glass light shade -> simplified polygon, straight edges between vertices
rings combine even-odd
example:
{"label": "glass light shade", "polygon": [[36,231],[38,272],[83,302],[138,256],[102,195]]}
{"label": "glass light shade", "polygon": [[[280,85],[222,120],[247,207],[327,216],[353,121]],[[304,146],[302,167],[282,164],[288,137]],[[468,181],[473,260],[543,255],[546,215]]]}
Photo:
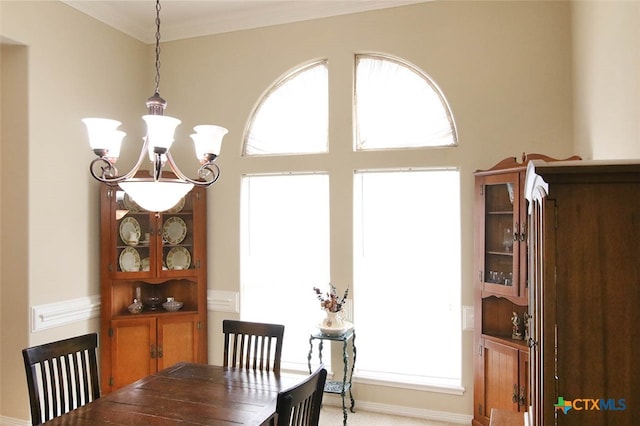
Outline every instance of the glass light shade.
{"label": "glass light shade", "polygon": [[166,148],[168,150],[171,146],[174,140],[174,135],[176,128],[181,122],[181,120],[172,117],[161,115],[145,115],[141,118],[146,122],[147,128],[147,136],[149,139],[150,146]]}
{"label": "glass light shade", "polygon": [[115,120],[100,118],[85,118],[81,121],[86,125],[88,133],[90,147],[94,150],[106,150],[108,158],[118,158],[122,141],[126,133],[118,130],[117,127],[121,125],[121,122]]}
{"label": "glass light shade", "polygon": [[212,154],[219,155],[223,138],[228,132],[227,128],[215,125],[199,125],[194,127],[196,133],[190,135],[194,142],[197,159],[202,159],[206,157],[206,154]]}
{"label": "glass light shade", "polygon": [[119,182],[119,185],[139,206],[146,210],[153,212],[159,212],[168,210],[177,204],[194,186],[193,184],[186,182],[141,181],[140,181]]}

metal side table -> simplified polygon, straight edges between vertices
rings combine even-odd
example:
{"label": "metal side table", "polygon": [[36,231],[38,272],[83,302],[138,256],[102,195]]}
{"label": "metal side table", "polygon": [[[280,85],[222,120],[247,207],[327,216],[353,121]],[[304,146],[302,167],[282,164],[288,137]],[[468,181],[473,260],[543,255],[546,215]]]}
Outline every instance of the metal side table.
{"label": "metal side table", "polygon": [[[343,418],[343,425],[347,425],[347,407],[345,403],[346,394],[348,390],[351,404],[350,411],[354,413],[355,400],[352,394],[352,378],[356,360],[355,329],[352,328],[340,335],[325,335],[319,331],[311,333],[309,341],[310,347],[308,358],[308,366],[310,374],[312,372],[311,363],[313,352],[313,341],[318,339],[318,354],[319,362],[322,363],[322,358],[323,344],[325,340],[330,341],[343,342],[343,360],[344,368],[342,381],[327,381],[325,385],[324,392],[329,393],[340,394],[342,398]],[[352,360],[349,364],[349,352],[348,354],[349,341],[351,340]]]}

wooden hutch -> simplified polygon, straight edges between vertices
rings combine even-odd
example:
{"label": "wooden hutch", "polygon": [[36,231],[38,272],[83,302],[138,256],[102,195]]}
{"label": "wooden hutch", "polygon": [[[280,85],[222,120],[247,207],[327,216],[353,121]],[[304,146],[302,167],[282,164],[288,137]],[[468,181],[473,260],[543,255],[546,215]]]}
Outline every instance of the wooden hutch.
{"label": "wooden hutch", "polygon": [[[108,393],[141,378],[180,361],[207,363],[207,342],[206,193],[204,189],[196,187],[175,206],[167,211],[158,213],[143,210],[118,187],[103,184],[101,190],[101,334],[100,339],[101,385],[103,393]],[[183,304],[179,310],[169,311],[172,306],[162,307],[169,297]],[[131,306],[138,297],[142,307]]]}
{"label": "wooden hutch", "polygon": [[492,408],[524,412],[529,408],[529,351],[526,327],[529,315],[528,303],[527,252],[528,227],[527,222],[527,205],[524,193],[525,177],[528,163],[535,159],[555,160],[539,154],[523,155],[520,161],[514,157],[503,160],[490,169],[475,172],[474,231],[475,248],[474,265],[474,398],[473,425],[488,426]]}

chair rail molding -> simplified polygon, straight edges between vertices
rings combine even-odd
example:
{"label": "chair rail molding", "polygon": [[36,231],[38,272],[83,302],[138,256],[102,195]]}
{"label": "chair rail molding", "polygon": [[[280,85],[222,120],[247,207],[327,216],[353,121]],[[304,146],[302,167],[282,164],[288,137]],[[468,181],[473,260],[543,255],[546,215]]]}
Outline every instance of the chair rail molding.
{"label": "chair rail molding", "polygon": [[76,322],[99,317],[100,313],[100,295],[89,296],[47,304],[32,306],[31,311],[31,331],[35,332]]}
{"label": "chair rail molding", "polygon": [[[99,317],[100,313],[101,300],[99,295],[93,295],[84,297],[46,304],[32,306],[31,311],[31,332],[36,332],[77,322]],[[239,293],[231,291],[208,290],[207,295],[207,308],[209,311],[239,313]]]}
{"label": "chair rail molding", "polygon": [[207,295],[207,308],[209,311],[239,313],[239,293],[231,291],[208,290]]}

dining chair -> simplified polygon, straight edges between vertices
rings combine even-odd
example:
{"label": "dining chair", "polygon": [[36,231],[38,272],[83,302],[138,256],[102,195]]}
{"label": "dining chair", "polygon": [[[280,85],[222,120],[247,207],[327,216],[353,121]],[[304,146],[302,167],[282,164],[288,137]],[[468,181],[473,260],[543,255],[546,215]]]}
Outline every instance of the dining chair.
{"label": "dining chair", "polygon": [[277,418],[277,426],[318,426],[323,395],[327,372],[323,365],[319,365],[318,369],[301,382],[289,388],[279,392],[277,398],[276,410]]}
{"label": "dining chair", "polygon": [[284,325],[231,320],[223,320],[224,346],[224,354],[223,367],[240,368],[267,371],[280,372],[281,356],[284,331]]}
{"label": "dining chair", "polygon": [[28,348],[22,350],[23,355],[30,401],[31,419],[34,426],[50,420],[100,397],[100,393],[96,353],[98,339],[96,333],[92,333]]}

